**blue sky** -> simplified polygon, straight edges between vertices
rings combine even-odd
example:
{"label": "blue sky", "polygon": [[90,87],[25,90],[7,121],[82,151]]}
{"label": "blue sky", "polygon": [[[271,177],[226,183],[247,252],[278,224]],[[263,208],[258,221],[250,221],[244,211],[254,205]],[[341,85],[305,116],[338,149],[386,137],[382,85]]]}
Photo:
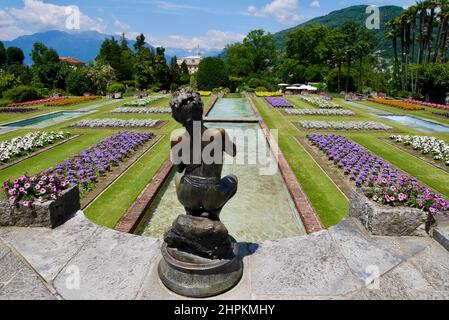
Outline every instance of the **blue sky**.
{"label": "blue sky", "polygon": [[[222,48],[225,44],[240,41],[247,32],[260,27],[270,32],[276,32],[332,11],[356,4],[394,5],[407,6],[411,4],[412,0],[306,0],[166,0],[5,0],[1,0],[0,15],[0,40],[10,40],[22,35],[54,29],[67,30],[68,17],[77,17],[72,6],[79,7],[79,26],[81,30],[96,30],[103,33],[116,34],[123,32],[134,38],[137,33],[143,32],[151,44],[177,48],[190,49],[199,45],[203,48],[209,50]],[[76,28],[74,23],[72,18],[68,28]]]}

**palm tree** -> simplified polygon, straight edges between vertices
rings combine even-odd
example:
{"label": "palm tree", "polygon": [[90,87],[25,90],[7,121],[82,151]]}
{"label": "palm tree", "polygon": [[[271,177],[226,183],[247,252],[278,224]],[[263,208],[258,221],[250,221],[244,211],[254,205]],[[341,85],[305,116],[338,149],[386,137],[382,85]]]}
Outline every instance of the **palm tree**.
{"label": "palm tree", "polygon": [[425,2],[421,1],[418,1],[416,5],[417,11],[418,13],[419,11],[419,33],[418,31],[419,37],[418,60],[418,64],[422,64],[424,51],[424,36],[425,22],[427,14],[427,10]]}
{"label": "palm tree", "polygon": [[449,15],[449,0],[441,0],[440,5],[440,10],[439,14],[440,22],[440,36],[438,40],[436,52],[434,62],[440,62],[445,61],[447,48],[449,25],[448,27]]}
{"label": "palm tree", "polygon": [[432,47],[433,37],[433,29],[435,18],[435,12],[438,5],[436,0],[429,0],[427,1],[426,2],[427,6],[427,10],[431,11],[430,12],[428,17],[427,34],[426,38],[427,42],[427,55],[426,62],[429,63],[431,58]]}

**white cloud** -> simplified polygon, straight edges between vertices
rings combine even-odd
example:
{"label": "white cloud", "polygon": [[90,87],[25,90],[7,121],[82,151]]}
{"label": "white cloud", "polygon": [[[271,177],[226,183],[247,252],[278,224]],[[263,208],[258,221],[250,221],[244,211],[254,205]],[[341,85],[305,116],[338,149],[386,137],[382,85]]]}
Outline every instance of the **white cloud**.
{"label": "white cloud", "polygon": [[[18,36],[22,35],[50,29],[65,30],[71,30],[75,29],[86,30],[94,30],[100,32],[104,32],[106,27],[102,19],[98,18],[92,18],[81,12],[74,6],[61,6],[45,2],[41,0],[23,0],[23,6],[20,8],[13,8],[0,10],[0,38],[4,40],[10,40]],[[74,20],[74,17],[80,18]]]}
{"label": "white cloud", "polygon": [[320,8],[320,2],[318,0],[314,0],[316,1],[312,1],[310,4],[310,7],[313,8]]}
{"label": "white cloud", "polygon": [[260,9],[257,9],[257,7],[253,6],[248,7],[247,14],[255,16],[269,16],[274,18],[277,22],[288,25],[298,23],[303,17],[299,13],[299,0],[273,0]]}
{"label": "white cloud", "polygon": [[24,34],[24,30],[23,30],[19,27],[15,25],[15,21],[13,17],[5,11],[0,9],[0,39],[7,40],[12,40],[18,37],[19,36]]}
{"label": "white cloud", "polygon": [[245,36],[238,33],[228,32],[217,30],[209,30],[204,34],[199,36],[193,37],[188,37],[177,35],[173,35],[166,37],[160,37],[148,36],[147,39],[148,42],[155,46],[162,46],[168,48],[175,48],[191,50],[197,48],[197,46],[201,46],[199,47],[206,50],[219,50],[223,49],[226,45],[242,41]]}

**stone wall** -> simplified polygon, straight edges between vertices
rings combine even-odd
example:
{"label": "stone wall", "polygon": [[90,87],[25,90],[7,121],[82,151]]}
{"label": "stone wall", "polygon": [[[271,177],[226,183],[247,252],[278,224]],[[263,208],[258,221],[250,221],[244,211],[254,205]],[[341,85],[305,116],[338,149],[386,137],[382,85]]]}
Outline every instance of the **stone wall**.
{"label": "stone wall", "polygon": [[80,208],[80,195],[78,186],[75,186],[65,191],[64,191],[62,196],[56,200],[42,203],[36,201],[31,208],[23,205],[23,203],[14,204],[4,201],[0,201],[0,226],[33,227],[38,227],[55,228],[63,224],[73,216]]}
{"label": "stone wall", "polygon": [[371,234],[381,236],[427,236],[425,229],[425,225],[428,218],[428,214],[421,210],[413,208],[403,207],[391,207],[379,205],[370,200],[363,194],[357,190],[353,189],[351,193],[350,202],[350,216],[358,219]]}

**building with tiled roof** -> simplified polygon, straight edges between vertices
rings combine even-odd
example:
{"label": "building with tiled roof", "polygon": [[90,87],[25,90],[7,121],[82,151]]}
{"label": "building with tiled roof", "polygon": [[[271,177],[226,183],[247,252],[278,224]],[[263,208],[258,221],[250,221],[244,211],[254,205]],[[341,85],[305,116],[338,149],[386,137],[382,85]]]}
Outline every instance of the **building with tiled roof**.
{"label": "building with tiled roof", "polygon": [[68,63],[73,66],[84,66],[85,64],[84,62],[74,58],[70,57],[59,57],[60,61],[63,61]]}

